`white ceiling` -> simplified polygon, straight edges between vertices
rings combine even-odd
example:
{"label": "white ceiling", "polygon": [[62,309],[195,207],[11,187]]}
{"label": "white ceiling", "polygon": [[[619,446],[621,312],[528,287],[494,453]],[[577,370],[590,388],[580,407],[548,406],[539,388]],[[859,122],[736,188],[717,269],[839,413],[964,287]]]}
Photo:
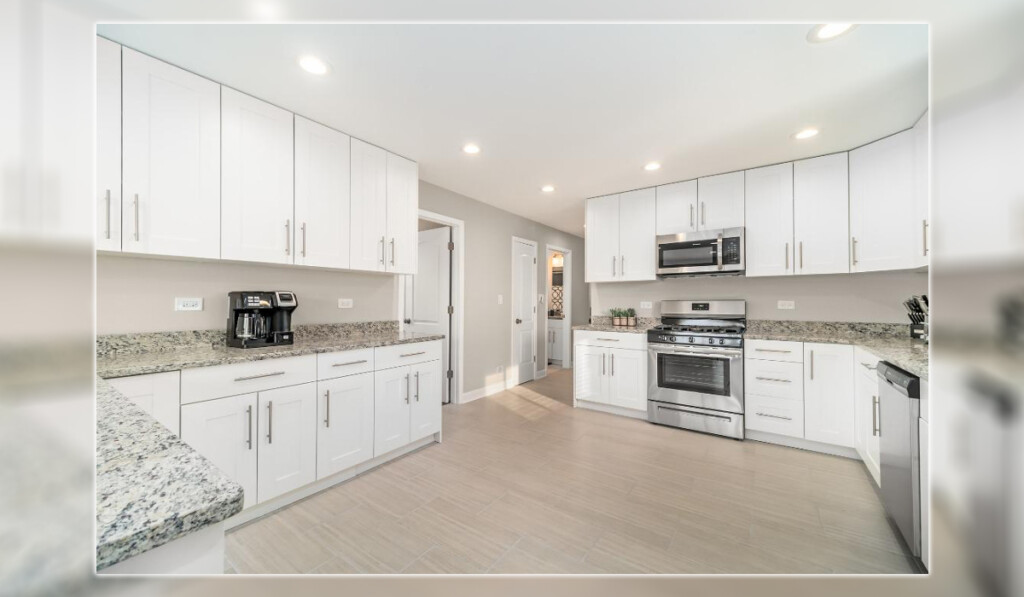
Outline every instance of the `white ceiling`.
{"label": "white ceiling", "polygon": [[[928,93],[928,34],[927,25],[863,25],[833,42],[812,45],[805,40],[811,25],[759,25],[469,24],[151,25],[99,25],[103,35],[418,161],[424,180],[574,234],[583,233],[583,198],[843,150],[911,126],[926,108]],[[298,69],[297,56],[314,53],[331,64],[332,73],[319,79]],[[820,127],[821,135],[798,143],[789,135],[806,126]],[[478,156],[463,155],[461,147],[472,140],[483,148]],[[642,170],[651,159],[662,162],[662,169],[653,173]],[[555,194],[540,193],[542,184],[556,185]]]}

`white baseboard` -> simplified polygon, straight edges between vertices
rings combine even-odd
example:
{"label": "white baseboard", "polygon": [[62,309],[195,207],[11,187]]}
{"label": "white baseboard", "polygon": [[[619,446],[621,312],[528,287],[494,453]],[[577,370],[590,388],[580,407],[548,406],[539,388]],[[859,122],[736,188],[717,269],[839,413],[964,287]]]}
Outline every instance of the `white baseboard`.
{"label": "white baseboard", "polygon": [[745,433],[745,439],[774,444],[848,458],[856,460],[861,460],[855,449],[841,446],[837,446],[808,440],[748,429]]}
{"label": "white baseboard", "polygon": [[629,417],[644,420],[648,420],[648,415],[647,410],[636,410],[624,408],[612,405],[590,402],[589,401],[577,400],[574,405],[578,408],[583,408],[621,416]]}
{"label": "white baseboard", "polygon": [[546,367],[543,369],[538,369],[535,374],[534,380],[542,379],[543,378],[547,376],[547,369]]}
{"label": "white baseboard", "polygon": [[459,404],[464,404],[475,400],[499,393],[507,389],[505,382],[498,382],[478,389],[463,393]]}

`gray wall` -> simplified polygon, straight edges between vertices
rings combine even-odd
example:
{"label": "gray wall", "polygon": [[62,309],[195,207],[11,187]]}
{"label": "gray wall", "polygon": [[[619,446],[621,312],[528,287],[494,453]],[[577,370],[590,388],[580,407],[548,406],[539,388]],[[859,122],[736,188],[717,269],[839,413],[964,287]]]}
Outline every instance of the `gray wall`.
{"label": "gray wall", "polygon": [[[582,238],[556,230],[440,187],[421,181],[419,201],[421,209],[460,219],[465,222],[466,247],[465,324],[465,354],[464,391],[468,392],[504,381],[504,372],[511,364],[511,238],[515,236],[538,242],[537,286],[539,294],[545,292],[547,271],[545,244],[552,244],[572,250],[572,323],[587,323],[590,314],[589,295],[584,279],[584,243]],[[537,357],[540,364],[546,363],[546,317],[539,317]],[[497,294],[503,294],[504,304],[498,305]]]}
{"label": "gray wall", "polygon": [[[881,272],[835,275],[763,277],[719,277],[663,279],[649,282],[592,284],[593,315],[605,315],[610,307],[635,307],[641,316],[659,316],[658,301],[691,298],[724,299],[734,298],[747,300],[747,317],[753,319],[806,320],[813,321],[848,321],[890,323],[909,323],[902,302],[911,295],[928,294],[928,274],[921,272]],[[778,300],[791,300],[796,302],[794,310],[778,310]],[[653,309],[642,312],[639,308],[640,301],[653,301]]]}
{"label": "gray wall", "polygon": [[[395,319],[397,306],[396,277],[391,275],[334,271],[310,268],[221,262],[179,261],[127,256],[98,255],[97,260],[97,334],[208,329],[224,329],[227,316],[227,292],[234,290],[291,290],[297,294],[299,305],[293,316],[293,324],[330,323]],[[174,297],[204,297],[204,310],[197,312],[174,312]],[[352,298],[354,302],[352,309],[337,309],[337,298]]]}

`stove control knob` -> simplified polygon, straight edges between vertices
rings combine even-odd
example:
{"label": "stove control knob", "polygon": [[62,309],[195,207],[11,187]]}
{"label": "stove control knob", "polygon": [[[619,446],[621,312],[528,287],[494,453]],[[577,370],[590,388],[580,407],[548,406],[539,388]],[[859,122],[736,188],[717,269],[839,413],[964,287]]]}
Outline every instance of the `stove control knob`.
{"label": "stove control knob", "polygon": [[720,345],[724,345],[725,344],[725,340],[726,339],[722,338],[718,340]]}
{"label": "stove control knob", "polygon": [[691,345],[694,341],[694,337],[690,336],[688,340]]}

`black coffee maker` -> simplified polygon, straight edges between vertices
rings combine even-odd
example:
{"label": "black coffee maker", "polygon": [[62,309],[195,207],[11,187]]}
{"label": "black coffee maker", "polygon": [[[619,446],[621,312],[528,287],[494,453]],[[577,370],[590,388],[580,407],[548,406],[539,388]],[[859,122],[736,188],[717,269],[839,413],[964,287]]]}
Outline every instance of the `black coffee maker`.
{"label": "black coffee maker", "polygon": [[227,321],[227,345],[231,347],[244,348],[253,348],[294,344],[294,334],[291,329],[291,313],[297,308],[297,299],[294,293],[286,291],[236,291],[229,293],[229,313]]}

